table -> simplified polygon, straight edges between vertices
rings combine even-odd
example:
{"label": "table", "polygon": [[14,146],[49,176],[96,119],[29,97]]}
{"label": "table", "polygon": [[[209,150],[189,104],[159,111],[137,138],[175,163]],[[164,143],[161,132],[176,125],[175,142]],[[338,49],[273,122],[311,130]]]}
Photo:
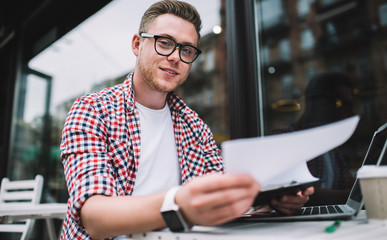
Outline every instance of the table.
{"label": "table", "polygon": [[295,239],[311,239],[315,240],[324,239],[348,239],[352,240],[377,239],[387,239],[387,221],[368,221],[364,209],[356,219],[348,221],[342,221],[341,225],[335,232],[331,233],[325,232],[325,228],[333,223],[333,221],[310,221],[288,222],[241,223],[237,223],[214,227],[195,226],[190,233],[173,233],[167,230],[150,232],[140,234],[130,235],[127,237],[140,240],[144,239],[149,240],[251,240],[268,239],[272,240]]}
{"label": "table", "polygon": [[41,204],[27,204],[23,205],[17,204],[13,205],[8,203],[5,208],[0,208],[0,223],[10,223],[16,221],[27,219],[45,219],[47,226],[50,239],[58,239],[55,233],[55,227],[54,229],[53,219],[59,219],[64,220],[67,209],[67,204],[63,203],[45,203]]}

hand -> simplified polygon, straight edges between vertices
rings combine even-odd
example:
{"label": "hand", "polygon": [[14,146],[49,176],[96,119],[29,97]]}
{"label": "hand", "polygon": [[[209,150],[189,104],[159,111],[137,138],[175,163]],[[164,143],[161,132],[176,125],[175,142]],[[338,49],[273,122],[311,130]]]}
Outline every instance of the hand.
{"label": "hand", "polygon": [[232,220],[240,216],[248,210],[251,206],[255,197],[261,189],[260,185],[252,176],[243,174],[211,174],[198,177],[186,184],[177,192],[175,199],[176,203],[180,206],[187,221],[194,224],[205,225],[209,226],[214,225],[218,225]]}
{"label": "hand", "polygon": [[276,210],[278,212],[285,215],[291,215],[305,205],[305,203],[309,201],[309,196],[313,194],[314,192],[314,187],[310,187],[306,189],[307,190],[297,192],[297,194],[295,195],[285,195],[283,196],[279,199],[272,199],[270,203],[272,208]]}

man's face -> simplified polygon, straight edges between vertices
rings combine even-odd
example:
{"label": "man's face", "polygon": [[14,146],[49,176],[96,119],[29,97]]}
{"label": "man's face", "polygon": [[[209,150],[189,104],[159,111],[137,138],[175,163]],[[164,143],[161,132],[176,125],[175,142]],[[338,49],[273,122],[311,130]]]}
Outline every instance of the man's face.
{"label": "man's face", "polygon": [[[154,48],[154,38],[140,38],[140,41],[137,58],[137,66],[136,70],[140,72],[143,81],[153,90],[160,92],[168,92],[172,91],[182,84],[186,79],[192,65],[182,62],[179,56],[179,47],[169,56],[162,56],[157,53]],[[183,19],[170,14],[165,14],[156,18],[149,26],[145,33],[166,36],[174,39],[177,43],[186,44],[197,46],[198,37],[193,24]]]}

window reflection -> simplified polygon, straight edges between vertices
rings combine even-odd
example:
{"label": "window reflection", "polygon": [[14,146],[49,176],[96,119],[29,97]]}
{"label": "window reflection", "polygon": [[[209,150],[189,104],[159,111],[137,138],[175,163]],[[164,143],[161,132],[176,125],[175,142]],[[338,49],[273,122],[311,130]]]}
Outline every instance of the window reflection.
{"label": "window reflection", "polygon": [[[305,124],[298,129],[319,125],[338,120],[346,108],[351,108],[353,113],[361,116],[359,127],[351,139],[343,145],[340,153],[345,159],[342,163],[346,171],[342,172],[341,176],[348,174],[350,180],[360,164],[374,130],[387,121],[387,112],[380,110],[385,108],[387,104],[386,56],[387,48],[386,28],[387,20],[387,5],[385,1],[302,0],[294,1],[274,1],[256,0],[256,6],[260,59],[261,79],[264,95],[264,113],[263,117],[265,134],[274,134],[289,130],[301,121]],[[350,80],[350,86],[348,91],[338,86],[339,91],[334,89],[335,84],[327,84],[332,78],[341,79],[338,75]],[[344,188],[351,185],[343,181],[338,185],[331,183],[326,185],[335,188]],[[325,160],[320,159],[314,162],[315,170],[321,174],[323,170],[316,170]],[[323,82],[313,86],[315,97],[311,98],[307,96],[311,87],[317,81]],[[337,159],[336,153],[321,158]],[[273,13],[266,13],[269,8],[276,8]],[[332,118],[328,121],[328,116],[337,116]],[[277,21],[273,20],[275,14]]]}
{"label": "window reflection", "polygon": [[301,46],[302,50],[309,50],[313,48],[314,46],[314,37],[312,31],[309,29],[304,29],[301,33]]}
{"label": "window reflection", "polygon": [[337,34],[336,28],[332,22],[327,22],[326,27],[326,31],[328,36],[330,37],[330,41],[335,44],[339,42],[339,40]]}
{"label": "window reflection", "polygon": [[13,125],[12,124],[13,133],[11,141],[10,162],[9,167],[12,179],[33,179],[37,173],[43,173],[42,166],[48,166],[50,159],[49,151],[51,150],[48,142],[50,135],[50,121],[48,113],[50,93],[51,91],[51,77],[42,73],[37,72],[33,70],[28,70],[26,76],[20,81],[20,92],[16,101]]}
{"label": "window reflection", "polygon": [[264,19],[263,23],[263,27],[265,28],[269,28],[276,25],[280,23],[284,16],[283,15],[284,13],[281,0],[264,0],[261,2],[262,8],[260,14],[262,15],[262,19]]}
{"label": "window reflection", "polygon": [[282,39],[281,41],[280,39],[279,45],[280,51],[280,55],[282,60],[290,60],[291,56],[291,52],[289,39]]}
{"label": "window reflection", "polygon": [[297,2],[298,14],[299,16],[303,16],[307,15],[310,11],[311,8],[311,4],[314,3],[315,0],[300,0]]}
{"label": "window reflection", "polygon": [[328,5],[333,4],[335,0],[323,0],[321,1],[323,5]]}
{"label": "window reflection", "polygon": [[293,76],[289,74],[285,74],[287,75],[282,76],[281,80],[281,84],[283,89],[283,94],[284,98],[292,98],[293,94],[292,90],[293,88]]}
{"label": "window reflection", "polygon": [[379,13],[380,23],[382,26],[386,26],[387,24],[387,3],[381,3],[379,7]]}

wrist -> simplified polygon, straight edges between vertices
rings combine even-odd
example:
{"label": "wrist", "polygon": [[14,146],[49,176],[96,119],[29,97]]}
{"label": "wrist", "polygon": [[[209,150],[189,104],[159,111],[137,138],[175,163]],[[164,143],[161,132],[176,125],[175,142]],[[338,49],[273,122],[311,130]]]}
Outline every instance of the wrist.
{"label": "wrist", "polygon": [[163,218],[168,227],[171,231],[176,232],[188,231],[191,229],[192,225],[187,222],[182,211],[181,210],[179,205],[175,202],[175,198],[176,194],[180,188],[180,186],[177,186],[172,188],[168,190],[164,198],[162,206],[160,210]]}

